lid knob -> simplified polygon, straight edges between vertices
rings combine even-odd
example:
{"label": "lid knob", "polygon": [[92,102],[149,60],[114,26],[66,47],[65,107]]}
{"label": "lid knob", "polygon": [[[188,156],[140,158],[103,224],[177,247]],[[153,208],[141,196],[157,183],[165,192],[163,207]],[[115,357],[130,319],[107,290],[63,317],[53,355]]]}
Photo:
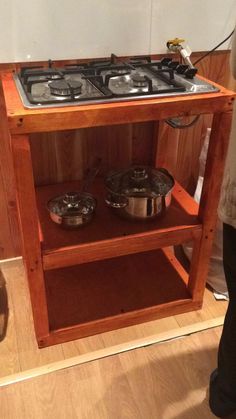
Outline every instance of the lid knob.
{"label": "lid knob", "polygon": [[138,167],[134,169],[132,175],[132,179],[137,180],[143,180],[147,178],[148,176],[147,172],[146,172],[145,168],[142,167]]}
{"label": "lid knob", "polygon": [[65,194],[65,198],[64,196],[63,202],[69,206],[75,206],[78,202],[79,196],[77,192],[69,192]]}

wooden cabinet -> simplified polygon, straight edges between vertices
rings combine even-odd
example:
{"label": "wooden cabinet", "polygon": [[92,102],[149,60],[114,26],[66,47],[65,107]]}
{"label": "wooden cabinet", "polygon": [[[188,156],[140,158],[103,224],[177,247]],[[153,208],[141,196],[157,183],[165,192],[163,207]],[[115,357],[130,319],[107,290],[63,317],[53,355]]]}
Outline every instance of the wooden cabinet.
{"label": "wooden cabinet", "polygon": [[[11,143],[24,252],[24,258],[31,298],[37,341],[41,347],[166,316],[201,308],[216,218],[216,214],[230,129],[232,108],[235,93],[222,88],[217,93],[167,98],[141,100],[119,103],[30,110],[24,109],[19,99],[11,74],[5,74],[2,81],[6,107],[1,110],[5,133]],[[35,132],[46,132],[143,121],[161,120],[174,116],[203,114],[211,112],[214,116],[201,201],[199,207],[183,188],[176,182],[170,208],[164,217],[146,222],[132,222],[120,218],[105,206],[103,180],[99,179],[94,182],[92,191],[98,199],[97,215],[90,224],[76,231],[65,231],[51,221],[46,206],[48,199],[62,192],[80,187],[79,182],[35,187],[33,176],[29,134]],[[193,254],[189,275],[168,247],[188,241],[193,241]]]}

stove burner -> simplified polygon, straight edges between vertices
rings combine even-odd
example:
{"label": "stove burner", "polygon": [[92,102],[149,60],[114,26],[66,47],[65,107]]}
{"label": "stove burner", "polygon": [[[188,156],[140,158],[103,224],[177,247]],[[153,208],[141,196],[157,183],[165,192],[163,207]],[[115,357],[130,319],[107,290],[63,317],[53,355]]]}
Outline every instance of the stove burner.
{"label": "stove burner", "polygon": [[58,80],[50,82],[49,85],[51,94],[55,96],[73,96],[71,97],[77,96],[81,94],[81,91],[82,83],[78,81],[70,80],[72,81],[67,81],[63,79],[64,80]]}
{"label": "stove burner", "polygon": [[148,81],[146,77],[139,74],[135,74],[132,76],[133,86],[136,87],[146,87],[148,85]]}

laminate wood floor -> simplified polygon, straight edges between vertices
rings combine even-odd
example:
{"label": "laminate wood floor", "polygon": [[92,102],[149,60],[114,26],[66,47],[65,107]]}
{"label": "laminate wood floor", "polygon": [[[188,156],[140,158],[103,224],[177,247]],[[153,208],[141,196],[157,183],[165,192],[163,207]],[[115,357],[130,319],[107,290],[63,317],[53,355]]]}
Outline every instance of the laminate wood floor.
{"label": "laminate wood floor", "polygon": [[6,282],[6,286],[9,309],[9,315],[6,334],[5,338],[0,343],[0,377],[4,377],[37,367],[45,366],[50,363],[60,361],[83,354],[87,354],[102,349],[125,343],[129,343],[138,339],[145,339],[150,336],[157,336],[169,331],[169,337],[175,331],[174,335],[176,336],[176,329],[182,330],[185,326],[197,325],[204,321],[206,325],[214,319],[219,319],[219,324],[222,324],[222,320],[226,310],[227,302],[223,301],[216,301],[210,291],[206,289],[203,308],[202,310],[196,311],[138,325],[66,343],[42,349],[38,349],[34,334],[29,295],[23,265],[21,259],[13,261],[0,263],[1,282]]}
{"label": "laminate wood floor", "polygon": [[214,417],[209,410],[206,394],[208,385],[209,374],[215,368],[218,343],[222,328],[216,328],[167,342],[137,349],[64,370],[53,373],[2,388],[0,393],[1,419],[130,419],[210,419]]}

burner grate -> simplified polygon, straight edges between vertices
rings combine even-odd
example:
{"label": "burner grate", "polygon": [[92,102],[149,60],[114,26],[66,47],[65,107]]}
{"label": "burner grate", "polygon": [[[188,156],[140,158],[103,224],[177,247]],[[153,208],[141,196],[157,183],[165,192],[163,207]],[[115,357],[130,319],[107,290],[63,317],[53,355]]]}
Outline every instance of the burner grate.
{"label": "burner grate", "polygon": [[85,63],[74,60],[74,64],[69,64],[62,67],[53,67],[53,63],[50,59],[47,67],[36,66],[32,67],[23,67],[19,73],[15,76],[17,86],[23,101],[26,107],[31,107],[40,106],[44,107],[51,106],[63,106],[71,104],[88,103],[101,103],[136,99],[141,98],[149,98],[182,94],[189,94],[214,91],[215,87],[195,77],[196,69],[188,67],[169,57],[159,60],[152,60],[150,56],[134,56],[127,59],[117,57],[115,54],[111,54],[110,58],[102,60],[96,60]]}

